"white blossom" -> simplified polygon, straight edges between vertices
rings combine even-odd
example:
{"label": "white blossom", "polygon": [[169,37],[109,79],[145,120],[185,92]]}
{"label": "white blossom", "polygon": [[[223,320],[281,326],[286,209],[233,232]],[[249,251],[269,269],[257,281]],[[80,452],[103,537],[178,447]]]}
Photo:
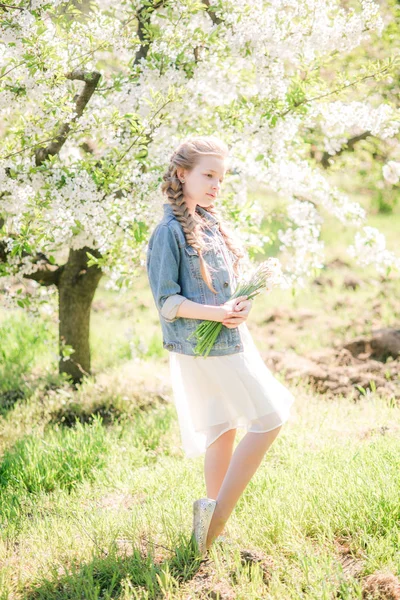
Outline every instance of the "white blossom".
{"label": "white blossom", "polygon": [[[61,256],[67,249],[98,248],[108,286],[121,289],[133,282],[145,265],[146,236],[162,215],[161,177],[177,144],[190,132],[216,133],[231,147],[230,172],[225,181],[219,207],[225,217],[233,207],[238,214],[230,228],[246,251],[262,251],[272,239],[259,231],[264,215],[254,191],[261,186],[284,200],[290,225],[279,233],[284,271],[290,283],[304,284],[305,278],[324,263],[324,249],[319,234],[324,210],[346,225],[365,226],[365,210],[334,185],[306,159],[305,130],[319,128],[326,152],[337,153],[350,137],[366,131],[386,141],[399,133],[399,110],[384,102],[377,106],[368,101],[322,100],[305,104],[303,113],[292,110],[287,97],[298,70],[314,68],[334,53],[344,55],[384,27],[377,1],[361,0],[354,9],[344,8],[339,0],[274,0],[270,1],[224,0],[212,7],[221,22],[217,27],[204,6],[192,9],[178,0],[159,6],[148,18],[154,34],[144,56],[135,59],[140,47],[136,15],[143,4],[138,0],[127,3],[98,0],[92,3],[87,19],[74,19],[67,28],[58,27],[51,14],[63,1],[34,0],[22,11],[7,11],[0,26],[0,64],[2,70],[0,102],[0,213],[4,219],[4,240],[8,250],[16,249],[23,234],[25,244],[38,251]],[[85,83],[65,76],[79,69],[100,73],[99,85],[77,120],[76,103]],[[48,146],[67,123],[71,129],[57,156],[38,168],[34,151]],[[7,268],[29,274],[34,267],[29,257],[11,256]],[[399,162],[389,161],[383,168],[383,176],[390,184],[399,182]],[[396,265],[397,258],[385,249],[377,252],[373,264]],[[356,238],[355,247],[361,250],[363,238]]]}
{"label": "white blossom", "polygon": [[400,260],[394,254],[386,248],[386,243],[385,236],[375,228],[370,226],[364,226],[361,231],[357,231],[355,235],[354,244],[348,247],[348,254],[354,258],[363,266],[373,265],[378,271],[383,274],[390,268],[400,269]]}
{"label": "white blossom", "polygon": [[400,162],[393,161],[389,161],[383,166],[382,170],[383,176],[385,180],[394,185],[398,183],[400,178]]}

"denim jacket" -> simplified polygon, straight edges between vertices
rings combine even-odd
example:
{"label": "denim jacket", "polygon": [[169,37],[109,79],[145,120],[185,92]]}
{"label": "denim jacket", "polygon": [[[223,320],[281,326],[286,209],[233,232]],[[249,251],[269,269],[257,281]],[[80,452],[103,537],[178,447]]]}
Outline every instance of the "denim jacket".
{"label": "denim jacket", "polygon": [[[234,255],[227,247],[218,226],[218,219],[197,204],[196,209],[208,222],[204,232],[206,242],[210,249],[203,251],[203,257],[210,269],[213,286],[217,294],[209,290],[201,274],[199,256],[196,250],[187,243],[181,225],[175,217],[170,203],[163,204],[164,216],[152,233],[148,243],[146,261],[147,273],[151,289],[159,315],[163,339],[163,347],[170,351],[188,355],[196,356],[194,349],[197,343],[194,335],[190,340],[186,339],[204,320],[171,316],[176,314],[178,306],[185,298],[198,303],[218,306],[225,303],[236,289],[237,279],[233,271]],[[208,356],[228,355],[244,351],[239,329],[223,326]]]}

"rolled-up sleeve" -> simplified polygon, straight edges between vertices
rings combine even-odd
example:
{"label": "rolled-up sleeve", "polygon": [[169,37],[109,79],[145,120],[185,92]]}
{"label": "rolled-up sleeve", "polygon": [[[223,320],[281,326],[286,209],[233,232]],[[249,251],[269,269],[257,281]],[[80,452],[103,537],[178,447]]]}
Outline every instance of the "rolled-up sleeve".
{"label": "rolled-up sleeve", "polygon": [[167,320],[172,321],[179,317],[176,316],[179,307],[186,298],[186,297],[179,294],[172,295],[174,296],[169,296],[164,303],[161,312],[162,316]]}
{"label": "rolled-up sleeve", "polygon": [[158,310],[163,319],[168,322],[172,322],[177,319],[176,315],[179,305],[187,298],[180,294],[181,288],[178,282],[179,278],[180,253],[177,239],[173,230],[167,225],[158,225],[153,233],[147,254],[147,272],[150,285],[155,302]]}

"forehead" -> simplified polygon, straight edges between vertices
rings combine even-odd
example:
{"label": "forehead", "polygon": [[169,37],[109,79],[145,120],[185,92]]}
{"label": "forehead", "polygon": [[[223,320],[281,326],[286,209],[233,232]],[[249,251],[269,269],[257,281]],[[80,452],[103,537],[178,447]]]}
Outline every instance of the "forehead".
{"label": "forehead", "polygon": [[226,158],[210,155],[204,155],[200,157],[197,165],[199,169],[206,169],[213,172],[223,175],[227,168]]}

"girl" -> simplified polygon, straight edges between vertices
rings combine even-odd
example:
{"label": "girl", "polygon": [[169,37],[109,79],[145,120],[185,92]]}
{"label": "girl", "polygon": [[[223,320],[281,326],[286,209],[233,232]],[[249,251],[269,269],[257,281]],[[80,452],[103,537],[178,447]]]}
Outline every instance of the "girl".
{"label": "girl", "polygon": [[[246,325],[252,303],[244,296],[228,301],[236,286],[237,278],[241,273],[239,260],[246,256],[227,229],[215,206],[227,168],[228,148],[218,137],[190,137],[181,143],[171,158],[169,167],[163,178],[162,191],[167,197],[167,202],[163,204],[164,216],[150,236],[147,253],[147,270],[150,286],[159,314],[163,337],[163,347],[169,350],[171,379],[184,451],[189,458],[205,454],[204,468],[207,497],[193,502],[193,534],[201,553],[205,555],[212,542],[222,531],[239,498],[289,416],[294,397],[272,374],[263,361]],[[196,339],[187,339],[203,320],[221,321],[224,325],[207,357],[195,356]],[[247,432],[233,453],[237,427],[246,428]]]}

